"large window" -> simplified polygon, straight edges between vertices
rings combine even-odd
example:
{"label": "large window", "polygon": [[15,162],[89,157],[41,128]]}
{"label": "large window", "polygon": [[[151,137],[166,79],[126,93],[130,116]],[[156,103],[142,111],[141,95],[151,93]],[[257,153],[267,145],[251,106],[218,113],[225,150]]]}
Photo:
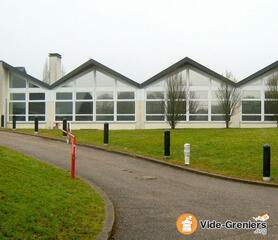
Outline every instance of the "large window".
{"label": "large window", "polygon": [[210,82],[208,77],[204,76],[204,75],[199,73],[196,71],[190,69],[189,72],[189,77],[190,81],[189,82],[190,86],[209,86]]}
{"label": "large window", "polygon": [[22,77],[16,74],[11,74],[10,83],[10,88],[26,88],[26,80]]}
{"label": "large window", "polygon": [[17,121],[26,121],[26,94],[24,93],[10,93],[9,110],[9,121],[12,121],[12,117],[15,116]]}
{"label": "large window", "polygon": [[75,120],[78,121],[93,121],[93,96],[91,92],[78,92],[76,93],[75,112]]}
{"label": "large window", "polygon": [[113,121],[114,119],[114,95],[113,91],[98,91],[100,92],[96,92],[96,121]]}
{"label": "large window", "polygon": [[28,112],[28,120],[30,121],[34,121],[35,117],[39,117],[37,118],[41,121],[45,121],[45,93],[29,93]]}
{"label": "large window", "polygon": [[261,94],[260,90],[243,90],[242,93],[242,121],[261,121]]}
{"label": "large window", "polygon": [[118,91],[117,94],[117,121],[134,121],[135,119],[135,99],[134,92],[128,91]]}
{"label": "large window", "polygon": [[[225,115],[223,113],[223,109],[222,109],[217,96],[218,90],[215,90],[211,92],[211,121],[224,121],[225,119]],[[213,82],[215,82],[214,80]]]}
{"label": "large window", "polygon": [[276,118],[276,114],[278,114],[278,103],[274,96],[276,95],[271,92],[267,91],[265,91],[265,95],[264,110],[264,120],[267,121],[276,121],[277,117]]}
{"label": "large window", "polygon": [[162,91],[147,91],[146,94],[147,99],[146,102],[146,120],[149,121],[165,121],[165,103],[164,92]]}
{"label": "large window", "polygon": [[208,91],[202,90],[198,91],[190,91],[189,97],[190,95],[189,104],[189,120],[192,121],[208,121]]}
{"label": "large window", "polygon": [[73,120],[73,102],[72,97],[73,97],[71,92],[57,92],[56,95],[55,114],[55,120],[57,121],[61,121],[64,119],[71,121]]}

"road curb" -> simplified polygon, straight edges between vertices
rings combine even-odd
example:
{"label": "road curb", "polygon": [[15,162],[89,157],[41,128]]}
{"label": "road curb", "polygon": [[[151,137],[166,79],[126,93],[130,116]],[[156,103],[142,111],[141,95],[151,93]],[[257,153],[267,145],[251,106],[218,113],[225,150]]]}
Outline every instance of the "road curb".
{"label": "road curb", "polygon": [[[254,180],[241,179],[241,178],[225,176],[220,174],[217,174],[199,170],[184,166],[176,164],[171,163],[154,158],[131,153],[118,150],[116,150],[110,149],[104,146],[100,146],[89,144],[77,143],[78,146],[81,146],[100,150],[108,152],[120,154],[126,156],[128,156],[141,159],[143,160],[152,162],[171,167],[177,169],[190,172],[193,173],[221,179],[231,181],[244,183],[263,186],[272,187],[278,188],[278,184],[272,183],[263,182]],[[61,139],[49,137],[19,132],[14,132],[2,130],[0,130],[1,131],[19,134],[43,138],[45,139],[63,142],[66,142],[62,139]]]}
{"label": "road curb", "polygon": [[106,193],[99,187],[95,184],[96,183],[91,182],[85,178],[78,176],[78,178],[90,185],[97,193],[101,196],[105,203],[105,217],[103,227],[101,232],[97,235],[96,240],[107,240],[111,238],[112,233],[115,222],[115,210],[114,206],[112,202]]}

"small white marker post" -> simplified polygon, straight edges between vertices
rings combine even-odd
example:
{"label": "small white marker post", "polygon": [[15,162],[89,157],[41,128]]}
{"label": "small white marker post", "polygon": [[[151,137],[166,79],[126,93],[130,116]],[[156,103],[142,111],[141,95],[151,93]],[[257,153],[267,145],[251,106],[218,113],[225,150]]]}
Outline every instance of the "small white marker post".
{"label": "small white marker post", "polygon": [[190,144],[186,143],[185,145],[184,143],[184,153],[185,161],[185,165],[189,165],[190,163]]}

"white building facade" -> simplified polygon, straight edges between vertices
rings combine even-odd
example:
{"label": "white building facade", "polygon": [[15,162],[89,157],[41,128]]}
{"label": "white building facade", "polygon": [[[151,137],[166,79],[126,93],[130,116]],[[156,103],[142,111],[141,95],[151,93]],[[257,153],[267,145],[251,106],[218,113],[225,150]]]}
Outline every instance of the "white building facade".
{"label": "white building facade", "polygon": [[[231,121],[231,127],[276,127],[273,109],[269,108],[269,100],[266,93],[268,79],[278,72],[278,61],[255,73],[240,82],[235,83],[189,58],[185,58],[146,81],[140,84],[101,64],[94,60],[89,60],[62,78],[61,63],[61,55],[53,53],[49,55],[49,83],[43,82],[27,74],[24,68],[16,68],[0,60],[0,114],[4,116],[4,127],[12,127],[12,116],[16,116],[17,128],[33,128],[35,116],[39,118],[41,128],[46,128],[50,129],[60,124],[63,119],[67,119],[71,124],[71,129],[103,129],[103,122],[110,122],[110,129],[146,129],[169,128],[164,111],[163,102],[166,103],[166,81],[171,75],[178,74],[182,77],[183,83],[189,93],[183,119],[178,123],[177,128],[221,128],[225,127],[224,117],[219,108],[216,92],[224,82],[235,86],[240,89],[242,98]],[[189,102],[194,102],[196,107],[193,113],[189,106]]]}

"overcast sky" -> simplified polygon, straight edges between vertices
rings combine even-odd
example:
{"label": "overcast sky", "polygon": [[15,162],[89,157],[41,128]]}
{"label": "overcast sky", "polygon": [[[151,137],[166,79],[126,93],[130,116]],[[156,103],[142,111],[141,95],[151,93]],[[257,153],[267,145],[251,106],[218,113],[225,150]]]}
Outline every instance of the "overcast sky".
{"label": "overcast sky", "polygon": [[140,82],[144,81],[170,65],[187,56],[221,74],[226,70],[231,70],[239,80],[268,65],[278,59],[278,0],[234,0],[230,1],[222,0],[141,0],[137,1],[127,0],[96,1],[92,0],[16,0],[0,0],[0,59],[5,61],[14,66],[25,66],[29,74],[41,79],[43,66],[49,52],[59,52],[62,56],[62,60],[67,73],[84,62],[92,58],[134,80]]}

